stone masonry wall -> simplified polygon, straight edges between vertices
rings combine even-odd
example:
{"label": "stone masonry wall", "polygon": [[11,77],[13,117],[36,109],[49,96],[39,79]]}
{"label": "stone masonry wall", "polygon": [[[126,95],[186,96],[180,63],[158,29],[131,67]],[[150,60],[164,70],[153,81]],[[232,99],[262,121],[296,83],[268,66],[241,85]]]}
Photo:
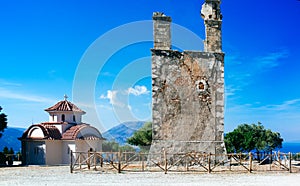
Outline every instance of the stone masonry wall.
{"label": "stone masonry wall", "polygon": [[224,54],[222,51],[222,42],[221,33],[222,15],[220,9],[220,0],[205,0],[201,10],[201,15],[204,21],[206,32],[206,39],[204,42],[204,52],[195,52],[189,51],[179,52],[171,49],[171,39],[170,28],[171,18],[161,13],[157,12],[153,14],[154,28],[154,49],[152,49],[152,93],[153,139],[150,151],[152,157],[159,158],[163,149],[172,154],[177,153],[199,152],[217,154],[225,154],[224,136]]}
{"label": "stone masonry wall", "polygon": [[159,153],[163,147],[168,153],[188,152],[193,151],[210,153],[225,153],[223,140],[224,116],[224,79],[224,74],[223,55],[203,52],[192,52],[186,51],[182,53],[177,51],[169,50],[156,50],[152,49],[152,66],[153,120],[153,140],[150,153]]}

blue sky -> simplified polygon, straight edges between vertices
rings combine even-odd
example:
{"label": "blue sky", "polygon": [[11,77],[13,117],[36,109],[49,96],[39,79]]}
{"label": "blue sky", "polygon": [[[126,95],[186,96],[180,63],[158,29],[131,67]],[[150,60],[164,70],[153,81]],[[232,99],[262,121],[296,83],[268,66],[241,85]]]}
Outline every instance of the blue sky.
{"label": "blue sky", "polygon": [[[185,28],[203,40],[205,34],[203,21],[200,17],[200,11],[203,1],[199,0],[150,0],[113,0],[109,1],[81,0],[72,1],[46,0],[42,1],[32,0],[12,0],[8,1],[0,0],[0,20],[1,24],[0,35],[0,58],[1,64],[0,87],[0,105],[8,116],[9,126],[27,127],[32,123],[36,123],[48,120],[48,116],[43,110],[59,101],[66,94],[84,110],[94,109],[97,117],[91,117],[88,112],[84,120],[93,124],[103,131],[125,120],[134,119],[151,120],[151,108],[150,49],[153,45],[149,37],[152,31],[149,25],[153,12],[160,11],[172,17],[173,23]],[[300,73],[298,73],[300,65],[300,39],[299,34],[300,2],[296,0],[282,1],[257,1],[223,0],[222,4],[223,22],[223,50],[225,54],[225,73],[226,93],[225,132],[233,130],[238,124],[262,122],[265,127],[281,133],[285,141],[299,140],[300,120]],[[97,56],[90,66],[85,66],[88,54]],[[186,40],[181,30],[173,39]],[[126,39],[135,41],[130,44],[120,44]],[[88,90],[83,88],[83,84],[90,85]],[[136,30],[126,31],[132,25]],[[145,27],[141,28],[138,23],[145,23]],[[203,48],[203,44],[199,41],[199,48]],[[132,116],[127,118],[128,111]],[[109,58],[102,59],[103,55]],[[119,49],[113,48],[120,45]],[[187,37],[187,43],[191,44]]]}

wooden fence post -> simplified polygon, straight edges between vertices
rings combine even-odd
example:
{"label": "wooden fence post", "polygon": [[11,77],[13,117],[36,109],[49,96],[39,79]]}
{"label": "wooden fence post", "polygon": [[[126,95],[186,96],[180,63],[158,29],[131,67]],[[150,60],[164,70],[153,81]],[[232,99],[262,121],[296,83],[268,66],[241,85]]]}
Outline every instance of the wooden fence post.
{"label": "wooden fence post", "polygon": [[100,166],[102,169],[103,165],[103,158],[102,153],[98,154],[100,155]]}
{"label": "wooden fence post", "polygon": [[188,158],[186,154],[185,157],[185,165],[186,171],[189,171],[188,162]]}
{"label": "wooden fence post", "polygon": [[252,171],[252,154],[253,153],[249,152],[249,173],[253,172]]}
{"label": "wooden fence post", "polygon": [[73,173],[73,152],[71,149],[70,154],[70,173]]}
{"label": "wooden fence post", "polygon": [[278,151],[278,157],[279,167],[281,168],[282,167],[281,162],[280,151]]}
{"label": "wooden fence post", "polygon": [[211,153],[209,153],[208,160],[208,173],[211,173]]}
{"label": "wooden fence post", "polygon": [[140,153],[142,160],[142,170],[144,173],[144,154],[142,153]]}
{"label": "wooden fence post", "polygon": [[270,155],[270,161],[269,166],[270,172],[272,170],[272,166],[273,156],[272,151]]}
{"label": "wooden fence post", "polygon": [[231,172],[231,168],[232,158],[232,154],[230,154],[229,157],[229,169]]}
{"label": "wooden fence post", "polygon": [[292,156],[290,151],[289,154],[289,172],[292,173]]}
{"label": "wooden fence post", "polygon": [[167,163],[168,159],[167,161],[167,155],[165,150],[163,150],[164,156],[164,161],[165,159],[164,165],[164,169],[166,175],[167,173],[167,169],[168,161]]}
{"label": "wooden fence post", "polygon": [[87,162],[88,166],[88,170],[90,170],[90,150],[88,150],[88,157]]}
{"label": "wooden fence post", "polygon": [[239,156],[239,162],[241,166],[242,164],[242,153],[240,151]]}
{"label": "wooden fence post", "polygon": [[79,154],[79,165],[80,171],[82,167],[81,166],[81,151]]}
{"label": "wooden fence post", "polygon": [[121,173],[121,151],[119,151],[118,156],[118,173]]}
{"label": "wooden fence post", "polygon": [[97,161],[96,163],[97,156],[97,153],[95,151],[94,156],[94,168],[95,172],[97,169],[96,165]]}

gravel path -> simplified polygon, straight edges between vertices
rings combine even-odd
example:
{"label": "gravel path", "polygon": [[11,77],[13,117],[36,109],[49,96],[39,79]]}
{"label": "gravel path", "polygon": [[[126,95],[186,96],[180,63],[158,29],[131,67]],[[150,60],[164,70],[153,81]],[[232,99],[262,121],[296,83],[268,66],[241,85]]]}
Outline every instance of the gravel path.
{"label": "gravel path", "polygon": [[32,186],[55,185],[125,185],[195,185],[207,186],[216,185],[226,186],[228,185],[232,186],[239,185],[237,186],[245,185],[249,186],[268,185],[300,185],[300,173],[292,173],[292,174],[285,172],[276,173],[272,172],[256,173],[248,174],[250,173],[214,173],[210,174],[202,173],[169,173],[165,175],[163,172],[151,172],[153,173],[145,172],[128,172],[120,174],[115,173],[95,172],[85,172],[69,173],[69,167],[65,166],[53,167],[48,167],[31,166],[27,167],[0,168],[0,185],[28,185]]}

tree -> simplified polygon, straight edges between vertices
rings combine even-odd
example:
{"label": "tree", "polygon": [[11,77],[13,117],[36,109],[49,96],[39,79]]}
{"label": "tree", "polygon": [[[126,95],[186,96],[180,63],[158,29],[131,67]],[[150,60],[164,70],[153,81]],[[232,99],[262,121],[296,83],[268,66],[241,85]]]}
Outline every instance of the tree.
{"label": "tree", "polygon": [[134,152],[135,150],[132,146],[128,145],[120,146],[119,143],[118,143],[114,141],[107,141],[103,142],[102,146],[102,150],[105,152],[116,152],[120,151],[124,152],[125,151],[130,152]]}
{"label": "tree", "polygon": [[129,144],[138,146],[143,150],[149,150],[150,144],[151,146],[152,138],[152,123],[150,122],[148,122],[144,124],[142,128],[141,128],[135,132],[134,132],[133,136],[127,139],[127,141]]}
{"label": "tree", "polygon": [[3,153],[6,155],[9,154],[9,150],[7,146],[6,145],[3,149]]}
{"label": "tree", "polygon": [[1,113],[2,109],[1,105],[0,107],[0,138],[1,138],[5,128],[7,128],[7,115],[3,113]]}
{"label": "tree", "polygon": [[259,122],[257,123],[259,124],[242,124],[240,125],[235,129],[233,131],[226,134],[224,139],[227,151],[227,152],[232,153],[245,152],[249,152],[253,150],[257,151],[258,158],[259,160],[259,152],[263,151],[266,152],[270,152],[275,149],[277,148],[281,148],[283,140],[278,132],[273,132],[269,129],[265,129],[263,125]]}
{"label": "tree", "polygon": [[[14,152],[12,148],[8,149],[9,148],[5,146],[3,149],[3,153],[2,153],[5,158],[5,161],[9,162],[8,163],[8,165],[13,165],[13,160]],[[4,161],[4,160],[0,160],[0,161]],[[0,164],[4,164],[2,163],[4,162],[0,163]]]}
{"label": "tree", "polygon": [[4,153],[0,152],[0,165],[6,165],[6,157]]}

